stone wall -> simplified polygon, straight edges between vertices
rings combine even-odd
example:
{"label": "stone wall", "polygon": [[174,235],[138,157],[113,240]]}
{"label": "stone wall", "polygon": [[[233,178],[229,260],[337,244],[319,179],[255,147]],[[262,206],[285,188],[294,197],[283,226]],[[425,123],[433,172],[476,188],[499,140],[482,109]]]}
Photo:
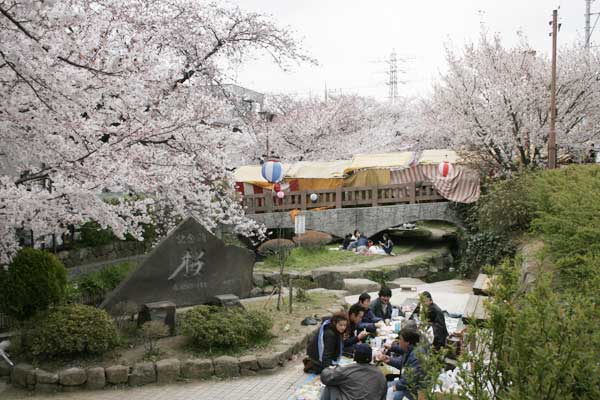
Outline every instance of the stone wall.
{"label": "stone wall", "polygon": [[116,241],[106,245],[94,247],[79,248],[70,250],[65,250],[57,252],[57,256],[67,268],[88,264],[135,256],[142,255],[147,251],[147,247],[146,243],[137,241]]}
{"label": "stone wall", "polygon": [[8,376],[11,384],[16,387],[38,392],[68,392],[82,390],[95,390],[108,389],[121,386],[140,386],[153,383],[165,384],[185,380],[205,379],[215,376],[222,378],[229,377],[250,376],[262,373],[270,373],[292,358],[294,354],[304,352],[307,342],[318,328],[314,326],[303,326],[297,335],[288,337],[273,346],[273,351],[265,353],[247,355],[240,357],[223,356],[212,359],[208,358],[166,359],[155,362],[141,362],[131,366],[118,364],[106,367],[68,368],[53,372],[40,369],[27,364],[19,364],[12,368],[0,361],[0,378]]}
{"label": "stone wall", "polygon": [[[357,229],[369,236],[403,223],[428,220],[446,221],[460,226],[462,223],[450,206],[451,202],[438,202],[434,203],[391,205],[387,206],[332,209],[320,211],[301,211],[299,215],[306,216],[305,230],[315,230],[329,233],[338,237],[343,237]],[[294,228],[294,224],[287,213],[264,213],[248,215],[248,217],[266,225],[267,228]]]}
{"label": "stone wall", "polygon": [[[298,286],[300,280],[306,281],[305,286],[337,290],[344,289],[344,279],[357,278],[372,278],[373,273],[384,273],[389,280],[405,277],[425,279],[431,274],[447,271],[453,266],[453,257],[449,248],[445,246],[433,249],[426,254],[409,261],[373,268],[360,269],[360,264],[344,267],[335,268],[331,267],[320,268],[310,271],[300,272],[288,271],[284,272],[284,282],[288,281],[289,277],[293,278]],[[272,287],[276,285],[279,280],[279,272],[255,271],[253,275],[254,283],[257,287],[263,287],[265,293],[270,294]]]}

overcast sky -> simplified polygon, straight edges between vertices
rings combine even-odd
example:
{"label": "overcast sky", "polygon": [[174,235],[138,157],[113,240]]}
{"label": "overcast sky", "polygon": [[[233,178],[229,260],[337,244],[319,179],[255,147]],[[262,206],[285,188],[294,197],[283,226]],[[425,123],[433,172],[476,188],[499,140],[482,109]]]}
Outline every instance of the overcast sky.
{"label": "overcast sky", "polygon": [[[459,47],[468,41],[477,40],[483,21],[490,32],[499,32],[508,46],[517,42],[517,31],[522,31],[528,38],[532,46],[541,53],[550,53],[551,40],[548,36],[552,11],[559,2],[555,0],[309,0],[230,0],[245,10],[270,14],[281,24],[291,26],[304,41],[304,46],[319,63],[317,67],[303,66],[290,73],[282,72],[264,57],[240,67],[236,76],[239,84],[261,92],[281,92],[323,96],[325,83],[330,90],[386,98],[388,91],[386,84],[388,66],[385,62],[394,48],[399,56],[406,57],[406,62],[398,67],[406,69],[406,74],[399,74],[399,80],[408,81],[398,87],[399,95],[425,94],[430,90],[431,82],[445,69],[444,44],[450,42]],[[585,0],[561,0],[559,14],[562,27],[559,37],[559,46],[583,39]],[[592,11],[600,11],[600,1],[594,1]],[[600,32],[595,32],[591,37],[600,43]]]}

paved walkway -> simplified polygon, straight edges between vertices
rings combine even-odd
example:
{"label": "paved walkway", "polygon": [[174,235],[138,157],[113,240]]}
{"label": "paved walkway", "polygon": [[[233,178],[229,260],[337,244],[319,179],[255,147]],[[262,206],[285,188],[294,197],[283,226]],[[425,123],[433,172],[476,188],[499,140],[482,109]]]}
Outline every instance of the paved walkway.
{"label": "paved walkway", "polygon": [[303,373],[301,360],[297,360],[291,362],[273,374],[219,381],[215,380],[200,381],[187,383],[179,383],[171,385],[150,385],[137,388],[115,389],[108,389],[100,391],[80,391],[72,393],[42,394],[37,393],[33,395],[25,391],[5,388],[3,382],[0,382],[0,399],[5,400],[43,399],[54,400],[159,400],[220,400],[224,399],[247,400],[287,400],[294,392],[297,387],[307,380],[308,375]]}

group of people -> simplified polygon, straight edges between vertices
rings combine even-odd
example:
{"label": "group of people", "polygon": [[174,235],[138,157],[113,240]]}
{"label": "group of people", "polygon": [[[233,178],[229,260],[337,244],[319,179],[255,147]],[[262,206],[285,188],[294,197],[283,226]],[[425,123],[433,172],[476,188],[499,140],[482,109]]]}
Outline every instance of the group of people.
{"label": "group of people", "polygon": [[[358,302],[350,307],[347,313],[341,311],[324,320],[317,333],[312,337],[307,346],[307,356],[304,361],[306,372],[321,374],[321,382],[326,385],[321,400],[337,399],[354,400],[385,399],[388,389],[388,384],[386,378],[373,361],[390,365],[401,371],[399,379],[389,383],[394,387],[394,400],[408,399],[413,400],[417,398],[417,392],[424,379],[424,374],[418,354],[430,348],[429,342],[417,347],[420,341],[428,341],[418,331],[415,321],[409,319],[399,333],[396,341],[384,344],[385,351],[373,358],[372,350],[367,341],[370,336],[375,336],[377,328],[390,321],[392,315],[391,290],[386,287],[381,287],[377,298],[371,302],[371,296],[367,293],[362,293],[359,297]],[[433,329],[434,337],[432,347],[437,350],[445,346],[448,335],[443,312],[433,301],[430,292],[422,292],[420,296],[422,306],[427,307],[427,317]],[[341,355],[352,357],[356,363],[350,365],[338,366]]]}
{"label": "group of people", "polygon": [[368,239],[366,235],[358,230],[355,230],[353,234],[347,234],[344,239],[341,247],[343,250],[347,250],[355,252],[359,254],[368,255],[368,254],[377,255],[393,255],[392,251],[393,249],[393,242],[386,233],[384,234],[381,241],[376,245],[373,241]]}

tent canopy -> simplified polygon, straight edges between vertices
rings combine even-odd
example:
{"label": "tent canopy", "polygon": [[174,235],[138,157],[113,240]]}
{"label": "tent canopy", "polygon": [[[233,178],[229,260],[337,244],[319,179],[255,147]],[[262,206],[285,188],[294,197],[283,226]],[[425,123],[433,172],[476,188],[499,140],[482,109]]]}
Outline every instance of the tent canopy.
{"label": "tent canopy", "polygon": [[346,168],[345,172],[348,173],[358,170],[365,169],[404,168],[402,167],[407,167],[413,158],[414,152],[395,152],[393,153],[365,154],[358,154],[353,157],[350,167]]}
{"label": "tent canopy", "polygon": [[320,179],[343,178],[345,169],[351,165],[351,160],[335,160],[337,161],[323,162],[312,162],[304,161],[295,163],[285,170],[285,175],[287,178],[306,179]]}
{"label": "tent canopy", "polygon": [[454,150],[444,149],[438,149],[434,150],[424,150],[421,154],[419,158],[419,164],[441,164],[444,160],[454,164],[463,162],[462,160]]}

